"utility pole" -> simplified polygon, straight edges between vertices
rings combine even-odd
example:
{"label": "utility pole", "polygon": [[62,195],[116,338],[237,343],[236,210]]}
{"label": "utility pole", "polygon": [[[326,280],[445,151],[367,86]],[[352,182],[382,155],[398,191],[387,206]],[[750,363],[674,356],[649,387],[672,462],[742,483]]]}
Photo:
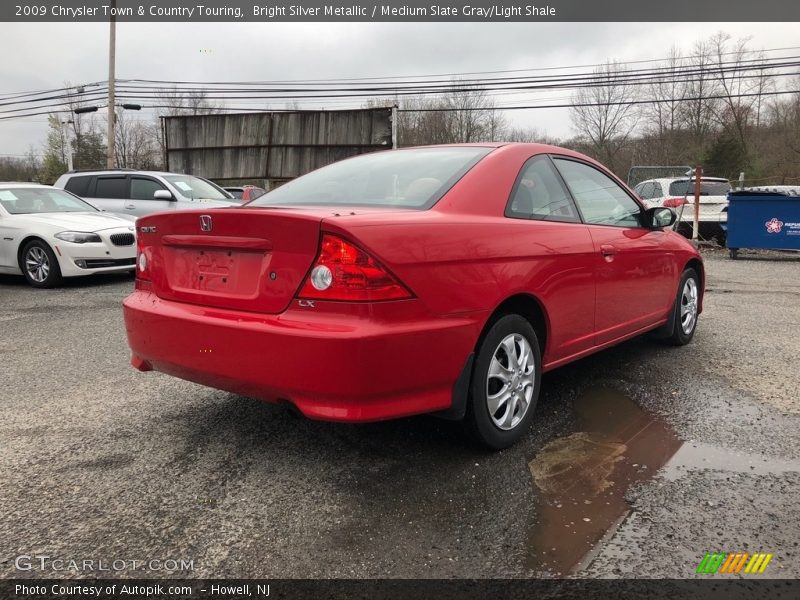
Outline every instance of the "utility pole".
{"label": "utility pole", "polygon": [[112,12],[110,19],[109,55],[108,96],[107,157],[107,168],[112,169],[115,167],[115,128],[116,122],[115,99],[115,64],[116,20],[114,14],[116,7],[116,0],[111,1]]}
{"label": "utility pole", "polygon": [[67,163],[67,167],[68,171],[74,170],[73,159],[73,152],[69,130],[68,125],[73,121],[61,120],[62,135],[64,139],[66,153]]}

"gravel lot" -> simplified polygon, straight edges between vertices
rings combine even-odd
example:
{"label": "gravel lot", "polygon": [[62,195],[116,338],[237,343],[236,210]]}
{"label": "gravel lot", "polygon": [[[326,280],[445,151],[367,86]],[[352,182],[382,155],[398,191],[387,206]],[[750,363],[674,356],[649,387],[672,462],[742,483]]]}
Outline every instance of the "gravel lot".
{"label": "gravel lot", "polygon": [[[722,251],[707,251],[708,292],[696,339],[680,350],[640,338],[551,373],[544,378],[535,429],[515,448],[491,455],[464,442],[453,424],[426,417],[358,426],[312,422],[293,417],[285,410],[154,373],[142,374],[129,367],[120,303],[133,285],[129,276],[73,281],[55,291],[29,289],[20,278],[0,277],[0,409],[0,577],[80,576],[44,568],[18,572],[13,564],[18,555],[42,555],[67,560],[193,560],[194,571],[174,573],[197,577],[497,577],[537,575],[691,577],[706,551],[764,551],[776,554],[765,575],[784,578],[800,576],[798,496],[800,461],[800,256],[757,253],[733,262]],[[163,576],[164,571],[124,568],[114,575]]]}

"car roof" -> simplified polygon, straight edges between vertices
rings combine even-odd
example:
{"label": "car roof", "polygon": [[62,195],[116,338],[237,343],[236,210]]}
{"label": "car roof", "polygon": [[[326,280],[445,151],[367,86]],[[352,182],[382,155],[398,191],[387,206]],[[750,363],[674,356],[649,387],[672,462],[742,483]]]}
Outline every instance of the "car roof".
{"label": "car roof", "polygon": [[51,186],[47,185],[38,183],[30,182],[0,182],[0,189],[6,189],[12,187],[23,187],[40,188],[55,189]]}
{"label": "car roof", "polygon": [[[139,174],[143,175],[160,176],[175,175],[182,176],[191,174],[186,174],[163,171],[140,170],[130,169],[99,169],[95,170],[81,170],[71,171],[64,174],[66,176],[89,176],[109,174],[114,176],[115,174],[122,175]],[[198,177],[195,174],[190,176]]]}

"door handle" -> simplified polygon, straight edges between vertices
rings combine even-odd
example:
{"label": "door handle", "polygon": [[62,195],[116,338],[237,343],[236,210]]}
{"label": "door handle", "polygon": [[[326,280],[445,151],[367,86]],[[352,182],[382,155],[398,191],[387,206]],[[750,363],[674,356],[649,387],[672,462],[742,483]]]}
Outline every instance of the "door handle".
{"label": "door handle", "polygon": [[125,209],[135,209],[135,204],[131,203],[125,203],[124,206]]}
{"label": "door handle", "polygon": [[614,257],[617,252],[616,248],[612,245],[608,244],[604,244],[600,246],[600,251],[607,263],[613,261]]}

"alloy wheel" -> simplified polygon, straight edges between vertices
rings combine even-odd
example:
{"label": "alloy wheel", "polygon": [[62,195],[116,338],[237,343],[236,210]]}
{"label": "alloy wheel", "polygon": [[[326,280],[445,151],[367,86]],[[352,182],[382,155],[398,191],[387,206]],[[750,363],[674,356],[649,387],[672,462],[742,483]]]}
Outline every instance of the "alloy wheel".
{"label": "alloy wheel", "polygon": [[535,386],[535,357],[530,345],[525,337],[515,333],[505,337],[496,348],[490,362],[486,386],[486,395],[488,411],[493,423],[501,430],[511,430],[522,421],[531,403]]}
{"label": "alloy wheel", "polygon": [[43,249],[37,246],[33,246],[27,252],[25,258],[25,268],[30,278],[37,283],[42,283],[46,281],[50,272],[50,263],[46,253]]}
{"label": "alloy wheel", "polygon": [[698,290],[697,283],[694,278],[690,277],[685,281],[681,295],[681,301],[680,314],[681,326],[683,333],[688,335],[692,332],[696,322],[698,309]]}

